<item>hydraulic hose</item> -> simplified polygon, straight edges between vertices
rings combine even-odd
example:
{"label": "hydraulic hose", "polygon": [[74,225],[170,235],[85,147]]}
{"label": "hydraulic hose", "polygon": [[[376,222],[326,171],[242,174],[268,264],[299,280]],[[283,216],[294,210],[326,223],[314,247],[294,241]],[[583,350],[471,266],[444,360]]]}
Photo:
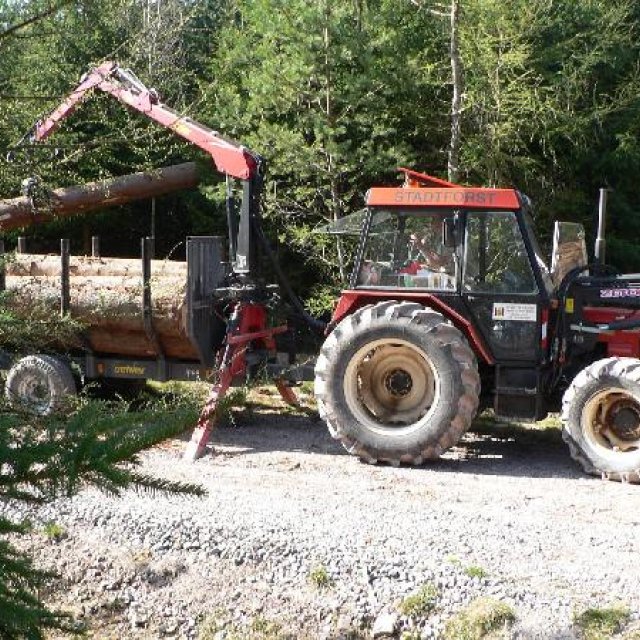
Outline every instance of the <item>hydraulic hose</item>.
{"label": "hydraulic hose", "polygon": [[253,228],[263,247],[272,265],[280,283],[284,290],[290,302],[302,318],[313,331],[323,334],[326,328],[326,323],[310,315],[305,309],[300,299],[296,296],[275,255],[265,235],[261,225],[256,219],[253,219]]}

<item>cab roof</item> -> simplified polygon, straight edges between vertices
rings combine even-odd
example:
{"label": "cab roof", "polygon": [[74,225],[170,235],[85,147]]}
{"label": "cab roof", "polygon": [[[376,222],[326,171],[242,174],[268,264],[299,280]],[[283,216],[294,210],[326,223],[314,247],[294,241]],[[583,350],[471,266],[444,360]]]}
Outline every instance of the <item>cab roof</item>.
{"label": "cab roof", "polygon": [[473,209],[512,210],[520,208],[520,199],[516,190],[512,189],[479,188],[463,187],[450,182],[405,168],[398,169],[405,174],[405,180],[402,187],[373,187],[366,193],[366,206],[373,206],[432,207],[436,208],[449,207],[461,207]]}

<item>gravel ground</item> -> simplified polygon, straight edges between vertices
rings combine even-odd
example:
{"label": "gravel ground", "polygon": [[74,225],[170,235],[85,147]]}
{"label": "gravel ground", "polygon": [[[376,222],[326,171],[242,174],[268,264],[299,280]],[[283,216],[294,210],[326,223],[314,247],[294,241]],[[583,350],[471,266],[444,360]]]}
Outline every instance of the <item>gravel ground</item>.
{"label": "gravel ground", "polygon": [[[127,494],[116,499],[92,491],[34,510],[20,505],[0,505],[12,517],[28,516],[39,523],[35,532],[18,543],[32,551],[43,566],[55,568],[62,576],[48,598],[85,621],[92,638],[235,638],[231,630],[244,632],[244,637],[343,638],[370,637],[386,623],[397,637],[410,628],[417,638],[439,638],[447,619],[480,595],[510,603],[518,618],[504,638],[579,638],[572,621],[576,612],[621,601],[632,610],[630,628],[638,625],[640,606],[640,535],[640,487],[587,478],[571,461],[556,429],[535,430],[478,424],[444,460],[419,469],[368,466],[345,454],[329,437],[323,424],[307,417],[266,410],[240,416],[235,426],[220,428],[214,435],[216,454],[189,465],[179,458],[185,442],[176,440],[144,454],[143,470],[170,478],[199,482],[210,492],[205,499]],[[398,614],[399,603],[427,583],[438,586],[437,606],[430,614],[412,618]],[[65,530],[60,539],[44,535],[40,526],[52,520]]]}

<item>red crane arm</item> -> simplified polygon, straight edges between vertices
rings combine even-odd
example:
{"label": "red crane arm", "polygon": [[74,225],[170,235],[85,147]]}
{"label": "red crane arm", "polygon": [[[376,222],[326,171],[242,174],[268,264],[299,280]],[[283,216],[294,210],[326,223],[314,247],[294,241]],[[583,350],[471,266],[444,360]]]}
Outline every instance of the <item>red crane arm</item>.
{"label": "red crane arm", "polygon": [[158,95],[138,80],[132,72],[121,68],[114,62],[105,62],[89,71],[82,79],[77,88],[52,112],[44,119],[36,124],[31,136],[33,140],[40,141],[45,139],[55,131],[63,120],[73,113],[89,91],[97,89],[103,91],[162,125],[210,154],[217,169],[221,172],[242,180],[247,180],[254,176],[259,169],[261,162],[261,158],[242,145],[187,117],[179,114],[159,101]]}

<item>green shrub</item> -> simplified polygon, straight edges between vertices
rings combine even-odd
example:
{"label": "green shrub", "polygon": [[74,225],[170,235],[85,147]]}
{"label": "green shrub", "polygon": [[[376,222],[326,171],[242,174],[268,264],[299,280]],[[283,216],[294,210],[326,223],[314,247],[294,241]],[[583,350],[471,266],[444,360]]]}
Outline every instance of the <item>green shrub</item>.
{"label": "green shrub", "polygon": [[398,608],[403,615],[415,618],[428,616],[435,608],[439,594],[437,587],[431,583],[427,583],[421,587],[418,591],[406,597],[400,604]]}
{"label": "green shrub", "polygon": [[580,631],[581,635],[584,640],[608,640],[611,636],[620,631],[630,618],[630,610],[625,606],[621,605],[617,605],[606,608],[590,608],[578,614],[574,618],[574,622]]}

